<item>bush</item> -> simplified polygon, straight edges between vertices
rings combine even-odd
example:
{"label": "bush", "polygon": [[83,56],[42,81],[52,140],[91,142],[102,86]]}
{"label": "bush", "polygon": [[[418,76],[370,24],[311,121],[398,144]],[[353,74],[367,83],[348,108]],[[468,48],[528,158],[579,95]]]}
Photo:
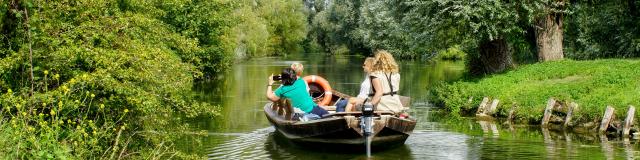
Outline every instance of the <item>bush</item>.
{"label": "bush", "polygon": [[[203,75],[196,62],[204,60],[199,54],[208,51],[195,40],[174,31],[172,27],[156,18],[164,12],[155,8],[152,1],[99,1],[49,2],[37,1],[19,1],[17,5],[0,5],[0,11],[5,10],[10,14],[2,15],[1,30],[9,35],[2,38],[2,46],[12,46],[0,48],[0,102],[2,118],[0,122],[0,136],[4,137],[0,144],[0,155],[10,159],[77,159],[135,157],[144,158],[166,158],[174,156],[181,158],[198,158],[172,148],[172,143],[180,133],[190,131],[185,127],[165,127],[181,121],[178,117],[212,116],[216,114],[216,106],[193,100],[191,89],[194,77]],[[219,65],[222,61],[206,61],[212,65]]]}
{"label": "bush", "polygon": [[444,60],[465,60],[466,56],[466,54],[465,52],[461,50],[460,45],[454,45],[454,46],[447,48],[449,49],[439,51],[437,57],[437,59]]}

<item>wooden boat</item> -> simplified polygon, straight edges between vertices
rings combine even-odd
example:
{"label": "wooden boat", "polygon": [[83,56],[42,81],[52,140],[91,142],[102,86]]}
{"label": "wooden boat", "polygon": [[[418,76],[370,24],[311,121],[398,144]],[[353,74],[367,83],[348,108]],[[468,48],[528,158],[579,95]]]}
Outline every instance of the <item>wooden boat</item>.
{"label": "wooden boat", "polygon": [[[267,118],[280,134],[297,144],[316,147],[320,145],[323,146],[337,146],[340,148],[361,149],[365,147],[365,142],[360,124],[361,112],[345,112],[335,113],[335,106],[327,106],[330,115],[325,115],[322,119],[303,122],[298,120],[293,119],[292,109],[288,101],[280,101],[273,103],[267,103],[264,107],[264,111]],[[371,146],[375,150],[403,144],[412,132],[416,124],[415,120],[411,118],[400,118],[388,111],[375,111],[373,131],[373,136]],[[335,101],[351,97],[334,90],[331,104],[335,105]],[[402,97],[403,106],[409,106],[409,97]]]}

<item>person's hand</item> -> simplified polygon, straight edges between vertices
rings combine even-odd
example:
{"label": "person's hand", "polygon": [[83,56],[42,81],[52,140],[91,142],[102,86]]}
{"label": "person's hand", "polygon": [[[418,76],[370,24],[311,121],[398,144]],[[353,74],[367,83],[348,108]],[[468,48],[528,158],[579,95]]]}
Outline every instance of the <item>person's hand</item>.
{"label": "person's hand", "polygon": [[268,78],[268,85],[273,85],[274,81],[273,78],[273,74],[271,74]]}
{"label": "person's hand", "polygon": [[358,98],[350,98],[350,100],[353,99],[353,104],[357,106],[358,105],[362,105],[363,104],[365,100]]}
{"label": "person's hand", "polygon": [[357,100],[354,102],[354,106],[358,106],[363,104],[363,102]]}

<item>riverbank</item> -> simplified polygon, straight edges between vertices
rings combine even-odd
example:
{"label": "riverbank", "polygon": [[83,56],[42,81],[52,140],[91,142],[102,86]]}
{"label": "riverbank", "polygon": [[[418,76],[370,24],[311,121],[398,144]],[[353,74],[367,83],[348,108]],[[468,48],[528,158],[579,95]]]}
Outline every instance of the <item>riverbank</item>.
{"label": "riverbank", "polygon": [[[436,104],[443,107],[455,116],[466,116],[475,113],[484,96],[499,99],[500,103],[494,116],[501,117],[507,117],[513,104],[516,104],[514,119],[516,123],[533,124],[540,124],[547,101],[551,97],[566,102],[574,102],[579,105],[579,109],[575,111],[573,121],[582,123],[598,121],[608,105],[615,108],[615,116],[624,119],[629,105],[640,106],[640,60],[605,59],[607,60],[578,61],[566,60],[554,62],[546,62],[520,66],[513,70],[501,74],[497,74],[477,79],[465,79],[450,83],[438,85],[430,90],[433,96],[432,101]],[[469,97],[473,97],[470,104]]]}

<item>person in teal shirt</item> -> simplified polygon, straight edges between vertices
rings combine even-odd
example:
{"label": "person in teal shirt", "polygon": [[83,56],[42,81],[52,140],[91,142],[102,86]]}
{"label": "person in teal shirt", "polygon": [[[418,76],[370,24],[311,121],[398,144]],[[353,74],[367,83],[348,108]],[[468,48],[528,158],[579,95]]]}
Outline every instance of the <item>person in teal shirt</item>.
{"label": "person in teal shirt", "polygon": [[305,81],[302,79],[298,79],[296,75],[294,70],[290,68],[284,68],[280,76],[280,80],[282,85],[274,91],[272,91],[272,86],[274,82],[272,74],[269,78],[269,84],[267,90],[267,97],[270,101],[275,102],[282,98],[287,98],[291,100],[292,107],[297,108],[304,112],[303,119],[308,120],[319,119],[324,115],[328,114],[328,112],[314,103],[312,98],[307,91]]}

